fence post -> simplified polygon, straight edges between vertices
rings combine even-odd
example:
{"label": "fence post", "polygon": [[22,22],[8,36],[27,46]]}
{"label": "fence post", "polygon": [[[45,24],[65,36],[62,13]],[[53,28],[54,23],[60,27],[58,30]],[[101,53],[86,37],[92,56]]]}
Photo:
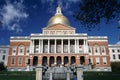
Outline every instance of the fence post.
{"label": "fence post", "polygon": [[42,66],[40,65],[39,64],[36,68],[36,80],[42,80]]}

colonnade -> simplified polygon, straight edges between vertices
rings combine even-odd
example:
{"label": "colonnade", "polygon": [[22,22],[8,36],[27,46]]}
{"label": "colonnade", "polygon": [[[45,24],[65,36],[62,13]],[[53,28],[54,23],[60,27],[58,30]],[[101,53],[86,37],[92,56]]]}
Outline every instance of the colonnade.
{"label": "colonnade", "polygon": [[30,53],[34,54],[35,53],[88,53],[88,47],[87,40],[85,39],[74,39],[76,40],[70,39],[42,39],[38,40],[34,39],[35,40],[31,40],[30,45]]}

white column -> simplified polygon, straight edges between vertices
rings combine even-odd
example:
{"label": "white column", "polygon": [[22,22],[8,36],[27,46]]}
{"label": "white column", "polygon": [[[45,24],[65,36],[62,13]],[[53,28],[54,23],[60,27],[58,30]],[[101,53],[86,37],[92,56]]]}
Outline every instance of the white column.
{"label": "white column", "polygon": [[56,53],[56,40],[55,38],[55,42],[54,51],[55,49],[54,53]]}
{"label": "white column", "polygon": [[85,45],[86,47],[85,42],[85,38],[84,40],[84,53],[86,53],[86,52]]}
{"label": "white column", "polygon": [[76,41],[76,53],[78,53],[78,38]]}
{"label": "white column", "polygon": [[50,50],[50,40],[48,38],[48,54]]}
{"label": "white column", "polygon": [[32,39],[30,42],[30,53],[32,53]]}
{"label": "white column", "polygon": [[33,51],[32,49],[33,53],[35,53],[34,49],[35,51],[34,44],[34,39],[33,41],[33,49],[32,47]]}
{"label": "white column", "polygon": [[78,45],[77,49],[78,47],[78,54],[79,52],[79,38],[78,40],[78,44],[77,42]]}
{"label": "white column", "polygon": [[63,53],[63,39],[61,39],[61,53]]}
{"label": "white column", "polygon": [[41,41],[41,53],[43,53],[43,38]]}
{"label": "white column", "polygon": [[68,39],[68,53],[70,53],[70,39]]}
{"label": "white column", "polygon": [[41,49],[40,44],[41,44],[41,40],[39,40],[39,52],[39,54],[41,50],[40,49]]}
{"label": "white column", "polygon": [[75,41],[75,54],[77,52],[76,49],[76,38]]}
{"label": "white column", "polygon": [[86,39],[86,53],[88,53],[88,43]]}

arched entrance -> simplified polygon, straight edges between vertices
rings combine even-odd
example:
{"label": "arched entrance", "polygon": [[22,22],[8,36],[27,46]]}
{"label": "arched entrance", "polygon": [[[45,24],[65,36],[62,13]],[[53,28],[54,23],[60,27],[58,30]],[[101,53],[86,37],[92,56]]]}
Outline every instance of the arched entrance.
{"label": "arched entrance", "polygon": [[45,55],[42,60],[42,65],[45,65],[43,66],[47,65],[47,57]]}
{"label": "arched entrance", "polygon": [[64,65],[68,63],[68,57],[66,55],[64,58]]}
{"label": "arched entrance", "polygon": [[75,57],[73,55],[71,58],[71,64],[74,64],[76,61]]}
{"label": "arched entrance", "polygon": [[60,65],[61,63],[61,57],[59,55],[57,58],[57,65]]}
{"label": "arched entrance", "polygon": [[52,64],[54,64],[54,58],[55,57],[51,56],[49,62],[51,67]]}
{"label": "arched entrance", "polygon": [[82,56],[80,58],[80,64],[81,64],[85,63],[85,58],[86,57]]}
{"label": "arched entrance", "polygon": [[35,56],[33,58],[33,66],[37,66],[38,62],[38,58],[39,57]]}

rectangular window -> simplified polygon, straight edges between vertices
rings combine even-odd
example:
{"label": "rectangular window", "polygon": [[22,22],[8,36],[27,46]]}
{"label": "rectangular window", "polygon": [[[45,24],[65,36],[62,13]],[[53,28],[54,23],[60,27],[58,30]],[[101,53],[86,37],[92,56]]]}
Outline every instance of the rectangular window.
{"label": "rectangular window", "polygon": [[120,59],[120,53],[118,56],[118,59]]}
{"label": "rectangular window", "polygon": [[61,51],[61,45],[57,45],[57,53],[60,53]]}
{"label": "rectangular window", "polygon": [[119,54],[120,50],[120,49],[117,50]]}
{"label": "rectangular window", "polygon": [[21,64],[22,64],[22,57],[19,57],[18,59],[18,63]]}
{"label": "rectangular window", "polygon": [[54,53],[54,45],[51,45],[50,50],[51,53]]}
{"label": "rectangular window", "polygon": [[63,48],[65,54],[66,53],[68,52],[68,45],[64,45],[64,50]]}
{"label": "rectangular window", "polygon": [[74,53],[75,52],[74,49],[74,45],[70,45],[70,53]]}
{"label": "rectangular window", "polygon": [[6,53],[6,50],[4,50],[3,53]]}
{"label": "rectangular window", "polygon": [[107,60],[106,57],[103,57],[103,64],[107,64]]}
{"label": "rectangular window", "polygon": [[47,53],[48,51],[48,45],[45,44],[44,47],[44,53]]}
{"label": "rectangular window", "polygon": [[100,64],[100,58],[98,57],[96,57],[96,64]]}
{"label": "rectangular window", "polygon": [[11,64],[14,64],[15,62],[15,57],[12,57],[11,62]]}
{"label": "rectangular window", "polygon": [[26,59],[26,64],[30,64],[30,60],[27,56]]}
{"label": "rectangular window", "polygon": [[12,49],[12,55],[16,55],[16,46],[13,46]]}
{"label": "rectangular window", "polygon": [[2,60],[5,60],[5,55],[3,55]]}
{"label": "rectangular window", "polygon": [[116,59],[115,55],[113,53],[113,59]]}
{"label": "rectangular window", "polygon": [[30,54],[29,53],[29,46],[27,46],[26,49],[26,53]]}

